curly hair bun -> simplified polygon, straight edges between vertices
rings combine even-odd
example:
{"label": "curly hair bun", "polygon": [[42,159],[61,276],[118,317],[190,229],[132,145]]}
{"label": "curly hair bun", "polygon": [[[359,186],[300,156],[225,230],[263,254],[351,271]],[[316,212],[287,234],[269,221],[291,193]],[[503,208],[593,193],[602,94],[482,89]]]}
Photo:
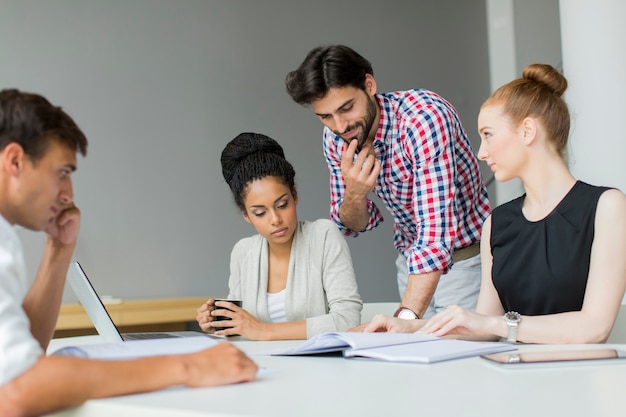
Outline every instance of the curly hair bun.
{"label": "curly hair bun", "polygon": [[222,152],[221,157],[222,173],[226,182],[230,184],[240,164],[249,157],[260,153],[273,154],[285,159],[283,148],[274,139],[262,134],[249,132],[245,132],[240,134],[228,143]]}

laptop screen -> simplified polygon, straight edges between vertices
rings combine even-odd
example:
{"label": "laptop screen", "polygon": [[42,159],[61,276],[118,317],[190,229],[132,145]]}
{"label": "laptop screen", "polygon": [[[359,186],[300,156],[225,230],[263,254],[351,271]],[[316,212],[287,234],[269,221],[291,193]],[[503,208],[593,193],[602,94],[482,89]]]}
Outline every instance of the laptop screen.
{"label": "laptop screen", "polygon": [[122,337],[93,286],[89,280],[81,265],[77,262],[72,262],[69,267],[67,278],[67,282],[69,283],[96,329],[100,336],[107,342],[119,342],[123,341]]}

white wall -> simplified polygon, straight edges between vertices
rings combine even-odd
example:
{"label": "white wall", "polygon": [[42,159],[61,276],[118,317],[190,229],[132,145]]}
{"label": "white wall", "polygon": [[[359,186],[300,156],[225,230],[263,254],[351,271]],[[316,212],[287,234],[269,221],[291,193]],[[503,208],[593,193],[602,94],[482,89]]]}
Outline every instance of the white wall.
{"label": "white wall", "polygon": [[592,2],[585,0],[560,1],[562,11],[561,22],[562,30],[564,70],[570,84],[565,95],[572,114],[572,122],[569,161],[572,173],[578,178],[593,184],[617,187],[626,193],[626,169],[624,165],[624,156],[626,152],[626,143],[624,131],[624,116],[626,112],[626,83],[624,79],[626,68],[626,49],[623,44],[626,37],[626,27],[623,22],[623,18],[626,14],[626,3],[620,0],[599,0]]}
{"label": "white wall", "polygon": [[[132,298],[198,295],[222,295],[227,292],[228,260],[232,244],[255,231],[240,218],[220,174],[219,155],[225,143],[242,131],[259,131],[279,140],[296,169],[300,219],[328,217],[328,173],[321,151],[321,126],[310,110],[297,106],[285,93],[283,77],[300,63],[309,49],[323,43],[348,43],[372,61],[380,91],[421,87],[438,91],[456,106],[473,140],[477,143],[476,120],[479,105],[489,93],[484,0],[406,1],[350,1],[320,0],[313,2],[224,0],[139,0],[71,1],[0,0],[0,88],[15,87],[44,94],[53,102],[62,105],[82,127],[91,141],[87,158],[79,160],[79,171],[74,175],[76,200],[84,215],[76,254],[102,294]],[[397,299],[391,223],[388,217],[385,226],[350,242],[361,293],[367,301],[392,301]],[[36,272],[43,237],[23,230],[29,271]],[[65,301],[76,299],[68,291]]]}
{"label": "white wall", "polygon": [[[626,37],[626,28],[623,23],[623,17],[626,13],[626,3],[619,0],[599,0],[592,3],[587,0],[560,1],[564,70],[569,82],[569,87],[565,94],[572,116],[572,122],[569,146],[569,165],[574,176],[591,184],[611,186],[626,192],[626,171],[623,160],[626,153],[626,143],[624,139],[623,119],[626,112],[626,83],[624,79],[624,70],[626,66],[626,52],[623,42]],[[623,325],[618,319],[613,333],[620,333],[619,325]],[[626,304],[626,295],[621,303]]]}

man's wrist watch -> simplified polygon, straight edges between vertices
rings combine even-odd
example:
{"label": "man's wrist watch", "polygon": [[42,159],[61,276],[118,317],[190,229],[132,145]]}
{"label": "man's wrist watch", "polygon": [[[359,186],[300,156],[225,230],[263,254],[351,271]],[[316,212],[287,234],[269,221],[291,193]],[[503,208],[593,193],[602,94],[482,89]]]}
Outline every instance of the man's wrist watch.
{"label": "man's wrist watch", "polygon": [[508,311],[510,312],[505,313],[503,317],[508,328],[507,342],[512,343],[517,343],[517,338],[518,326],[521,320],[521,316],[518,312],[512,311]]}
{"label": "man's wrist watch", "polygon": [[400,306],[396,311],[393,316],[401,319],[405,319],[409,320],[414,319],[419,319],[419,316],[412,310],[407,307]]}

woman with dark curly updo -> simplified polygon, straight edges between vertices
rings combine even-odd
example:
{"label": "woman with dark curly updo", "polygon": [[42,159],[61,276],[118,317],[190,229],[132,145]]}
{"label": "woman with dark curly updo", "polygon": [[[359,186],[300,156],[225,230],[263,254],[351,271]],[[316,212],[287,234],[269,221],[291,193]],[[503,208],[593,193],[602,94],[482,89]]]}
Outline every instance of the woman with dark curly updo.
{"label": "woman with dark curly updo", "polygon": [[[323,332],[344,331],[359,324],[362,302],[359,296],[349,249],[344,237],[330,220],[322,219],[312,222],[298,221],[296,210],[298,199],[294,180],[295,172],[292,166],[285,158],[282,147],[273,139],[257,133],[242,133],[227,144],[221,155],[222,173],[245,220],[254,226],[258,234],[241,240],[234,247],[231,254],[229,286],[229,299],[243,300],[242,308],[230,302],[210,299],[198,309],[197,321],[202,329],[220,335],[241,335],[252,340],[306,339]],[[217,316],[227,317],[227,320],[216,320]]]}

